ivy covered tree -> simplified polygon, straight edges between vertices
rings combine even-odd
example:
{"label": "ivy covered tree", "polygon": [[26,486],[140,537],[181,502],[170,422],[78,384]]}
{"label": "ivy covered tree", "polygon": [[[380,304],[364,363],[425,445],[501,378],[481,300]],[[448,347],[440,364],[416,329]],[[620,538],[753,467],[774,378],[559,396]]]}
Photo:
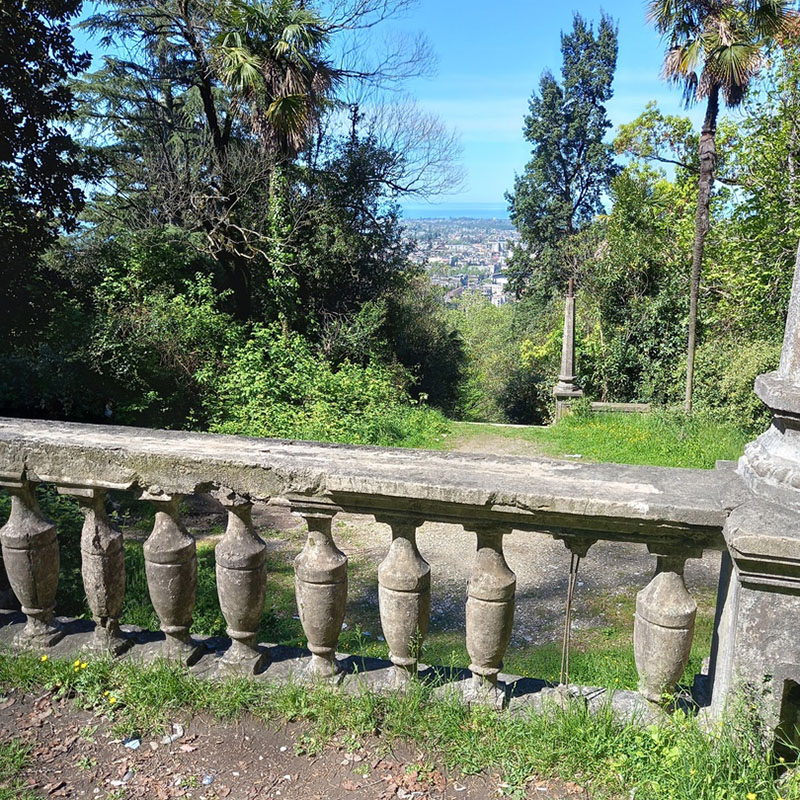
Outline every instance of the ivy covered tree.
{"label": "ivy covered tree", "polygon": [[511,219],[521,236],[522,247],[515,250],[509,266],[509,278],[517,296],[532,293],[545,297],[562,287],[565,277],[560,250],[565,241],[592,220],[602,209],[602,198],[615,171],[612,149],[603,139],[611,126],[604,104],[611,98],[617,55],[617,30],[610,17],[603,15],[597,28],[575,13],[571,32],[561,35],[562,68],[560,81],[549,71],[542,75],[538,89],[529,101],[529,112],[524,119],[524,136],[532,146],[532,157],[521,174],[516,177],[513,191],[507,194]]}

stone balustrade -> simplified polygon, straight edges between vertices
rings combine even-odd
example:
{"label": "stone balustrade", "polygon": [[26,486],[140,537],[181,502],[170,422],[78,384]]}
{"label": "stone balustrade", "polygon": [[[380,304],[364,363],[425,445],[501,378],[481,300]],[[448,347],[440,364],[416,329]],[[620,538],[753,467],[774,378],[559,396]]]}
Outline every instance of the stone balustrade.
{"label": "stone balustrade", "polygon": [[[732,694],[743,690],[762,705],[765,721],[785,738],[800,742],[800,429],[800,254],[799,250],[779,369],[756,379],[755,391],[772,413],[771,427],[747,447],[741,461],[706,471],[328,445],[168,431],[0,418],[0,485],[12,494],[11,515],[1,532],[0,611],[18,601],[26,621],[15,628],[12,646],[35,651],[59,650],[65,632],[53,614],[59,571],[58,533],[38,508],[34,486],[43,481],[76,498],[86,514],[81,542],[83,582],[95,625],[85,647],[119,657],[132,645],[118,625],[126,583],[122,539],[105,514],[104,495],[109,489],[129,491],[156,508],[154,527],[144,546],[148,590],[163,631],[162,654],[189,665],[202,656],[202,649],[189,633],[197,588],[196,544],[180,520],[179,500],[184,495],[213,493],[228,511],[228,526],[216,549],[217,588],[231,643],[216,665],[222,673],[258,674],[269,657],[255,642],[265,595],[265,546],[254,531],[250,515],[251,503],[284,498],[308,525],[308,540],[295,562],[297,607],[310,650],[300,677],[338,681],[343,675],[335,654],[347,604],[347,556],[336,547],[331,522],[342,511],[371,516],[390,525],[393,539],[378,573],[380,616],[392,663],[389,685],[399,689],[413,679],[428,626],[431,569],[416,545],[416,529],[425,521],[455,523],[476,534],[476,549],[467,592],[466,641],[472,677],[464,691],[468,700],[500,706],[505,698],[499,675],[513,626],[516,579],[503,554],[503,536],[511,531],[544,532],[564,541],[576,561],[599,539],[644,543],[656,559],[655,576],[636,596],[634,647],[642,697],[654,701],[673,688],[686,667],[698,608],[683,583],[684,563],[710,549],[723,552],[709,674],[712,716],[720,715]],[[574,378],[573,357],[565,345],[563,379]],[[573,306],[568,301],[565,331],[571,335]]]}
{"label": "stone balustrade", "polygon": [[502,707],[506,694],[499,677],[514,621],[516,577],[503,556],[503,536],[513,531],[543,531],[561,540],[581,558],[598,539],[645,543],[655,558],[655,576],[637,596],[633,644],[643,697],[656,701],[673,688],[685,669],[691,647],[697,606],[683,582],[685,560],[702,556],[704,549],[727,551],[724,531],[728,517],[748,499],[749,491],[729,464],[710,471],[568,463],[549,460],[341,446],[117,427],[0,419],[0,484],[12,494],[12,514],[0,534],[5,576],[27,620],[12,642],[18,648],[46,652],[64,635],[53,615],[59,565],[57,530],[39,511],[34,486],[45,481],[77,500],[86,515],[81,541],[83,582],[96,627],[86,647],[118,657],[132,644],[118,627],[126,581],[122,537],[105,514],[105,492],[122,489],[153,505],[156,520],[143,548],[148,590],[163,632],[162,655],[191,666],[205,651],[189,634],[197,590],[196,543],[181,521],[179,500],[188,494],[210,493],[227,509],[228,525],[215,550],[219,602],[231,644],[218,659],[217,669],[224,674],[258,674],[270,660],[256,640],[266,590],[265,545],[252,528],[251,503],[281,499],[308,524],[307,542],[295,561],[296,604],[310,652],[298,677],[339,681],[343,673],[335,655],[347,604],[348,560],[334,541],[332,522],[341,511],[372,516],[391,527],[392,541],[377,573],[380,617],[392,664],[388,686],[400,689],[417,675],[419,655],[428,629],[431,595],[431,569],[416,545],[416,529],[427,520],[457,523],[475,534],[476,545],[467,591],[465,637],[473,678],[463,686],[467,700]]}

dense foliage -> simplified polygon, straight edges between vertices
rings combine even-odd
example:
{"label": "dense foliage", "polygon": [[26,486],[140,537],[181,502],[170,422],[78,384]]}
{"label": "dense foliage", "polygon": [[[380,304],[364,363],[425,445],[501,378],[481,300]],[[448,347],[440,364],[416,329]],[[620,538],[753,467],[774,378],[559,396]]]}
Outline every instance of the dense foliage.
{"label": "dense foliage", "polygon": [[[508,272],[519,301],[500,307],[469,291],[449,306],[410,256],[397,203],[404,195],[444,191],[458,179],[453,136],[396,91],[404,78],[426,72],[425,45],[378,54],[372,36],[407,0],[342,0],[329,7],[296,1],[111,0],[83,23],[105,53],[92,72],[75,47],[68,24],[80,6],[41,2],[6,7],[21,23],[3,26],[0,88],[7,99],[0,120],[4,313],[0,325],[8,343],[0,354],[0,413],[384,444],[432,444],[446,431],[447,420],[548,422],[560,354],[564,283],[577,279],[578,377],[589,398],[673,405],[683,398],[696,250],[701,136],[684,117],[663,115],[653,103],[612,135],[607,113],[617,57],[617,26],[604,14],[596,24],[577,16],[561,39],[562,71],[543,74],[523,124],[532,155],[507,199],[523,243],[511,256]],[[715,120],[715,160],[697,308],[696,406],[753,433],[765,424],[765,412],[751,392],[753,378],[776,364],[800,227],[797,175],[800,156],[797,31],[784,23],[753,45],[761,54],[732,99],[742,103],[739,118]]]}
{"label": "dense foliage", "polygon": [[[107,2],[82,25],[108,50],[99,68],[66,82],[89,62],[75,53],[68,22],[80,4],[31,9],[28,37],[42,39],[37,50],[13,42],[3,77],[4,90],[17,91],[18,73],[35,69],[48,105],[41,110],[42,126],[73,111],[82,150],[65,135],[51,143],[62,150],[61,166],[72,166],[73,149],[101,170],[76,229],[70,225],[83,197],[77,189],[51,202],[18,180],[11,194],[62,222],[63,238],[43,254],[27,249],[39,279],[30,300],[33,331],[12,318],[8,323],[17,342],[0,356],[0,407],[4,413],[111,421],[389,444],[422,441],[437,436],[444,419],[419,400],[452,406],[459,360],[444,352],[457,347],[440,306],[409,264],[395,199],[406,192],[429,193],[452,185],[457,147],[442,125],[405,102],[385,101],[380,88],[426,70],[424,45],[386,52],[377,61],[358,56],[358,46],[375,55],[369,32],[406,4],[373,0],[337,3],[327,17],[305,3],[288,0],[265,2]],[[58,189],[59,170],[21,154],[19,161]],[[25,134],[46,131],[16,122]],[[12,270],[17,278],[29,274],[17,264]],[[51,51],[43,43],[49,31],[54,38]],[[363,109],[351,96],[370,100]]]}
{"label": "dense foliage", "polygon": [[66,122],[75,109],[74,95],[65,81],[89,65],[89,55],[77,52],[68,22],[80,6],[80,0],[9,0],[0,6],[0,187],[0,238],[3,254],[0,264],[0,282],[4,291],[3,313],[0,317],[0,334],[6,339],[26,336],[32,327],[43,322],[36,313],[40,295],[47,292],[47,285],[36,266],[37,259],[53,241],[60,228],[70,230],[85,200],[78,181],[89,176],[90,170],[67,129]]}

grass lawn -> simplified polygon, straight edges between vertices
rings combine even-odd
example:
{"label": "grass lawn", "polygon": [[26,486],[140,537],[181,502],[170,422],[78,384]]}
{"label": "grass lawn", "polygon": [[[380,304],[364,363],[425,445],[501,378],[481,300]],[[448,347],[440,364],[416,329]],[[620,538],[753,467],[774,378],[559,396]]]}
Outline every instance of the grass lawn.
{"label": "grass lawn", "polygon": [[745,445],[753,436],[730,424],[699,415],[688,418],[677,412],[658,411],[651,413],[594,413],[568,416],[552,427],[510,427],[453,422],[451,434],[437,443],[437,448],[469,450],[470,442],[481,438],[481,449],[486,452],[488,439],[497,440],[497,454],[504,452],[504,439],[529,444],[531,456],[536,452],[553,457],[578,456],[587,461],[712,469],[717,460],[736,460],[743,452]]}

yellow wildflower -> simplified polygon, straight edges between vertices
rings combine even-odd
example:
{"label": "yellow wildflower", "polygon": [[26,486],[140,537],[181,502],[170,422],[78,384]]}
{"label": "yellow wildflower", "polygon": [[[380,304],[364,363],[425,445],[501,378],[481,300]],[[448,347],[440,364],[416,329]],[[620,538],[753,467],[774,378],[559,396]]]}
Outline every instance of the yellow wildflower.
{"label": "yellow wildflower", "polygon": [[82,662],[80,666],[81,669],[86,669],[87,667],[87,662]]}
{"label": "yellow wildflower", "polygon": [[116,703],[116,698],[112,696],[110,697],[109,698],[109,703],[112,704]]}
{"label": "yellow wildflower", "polygon": [[746,800],[757,800],[757,795],[751,792],[746,795]]}
{"label": "yellow wildflower", "polygon": [[104,690],[104,696],[107,697],[110,695],[110,691],[106,690],[105,692]]}
{"label": "yellow wildflower", "polygon": [[48,656],[46,655],[42,655],[40,659],[41,662],[45,662],[48,660]]}
{"label": "yellow wildflower", "polygon": [[76,659],[73,663],[74,668],[75,667],[79,667],[80,663],[80,659]]}

